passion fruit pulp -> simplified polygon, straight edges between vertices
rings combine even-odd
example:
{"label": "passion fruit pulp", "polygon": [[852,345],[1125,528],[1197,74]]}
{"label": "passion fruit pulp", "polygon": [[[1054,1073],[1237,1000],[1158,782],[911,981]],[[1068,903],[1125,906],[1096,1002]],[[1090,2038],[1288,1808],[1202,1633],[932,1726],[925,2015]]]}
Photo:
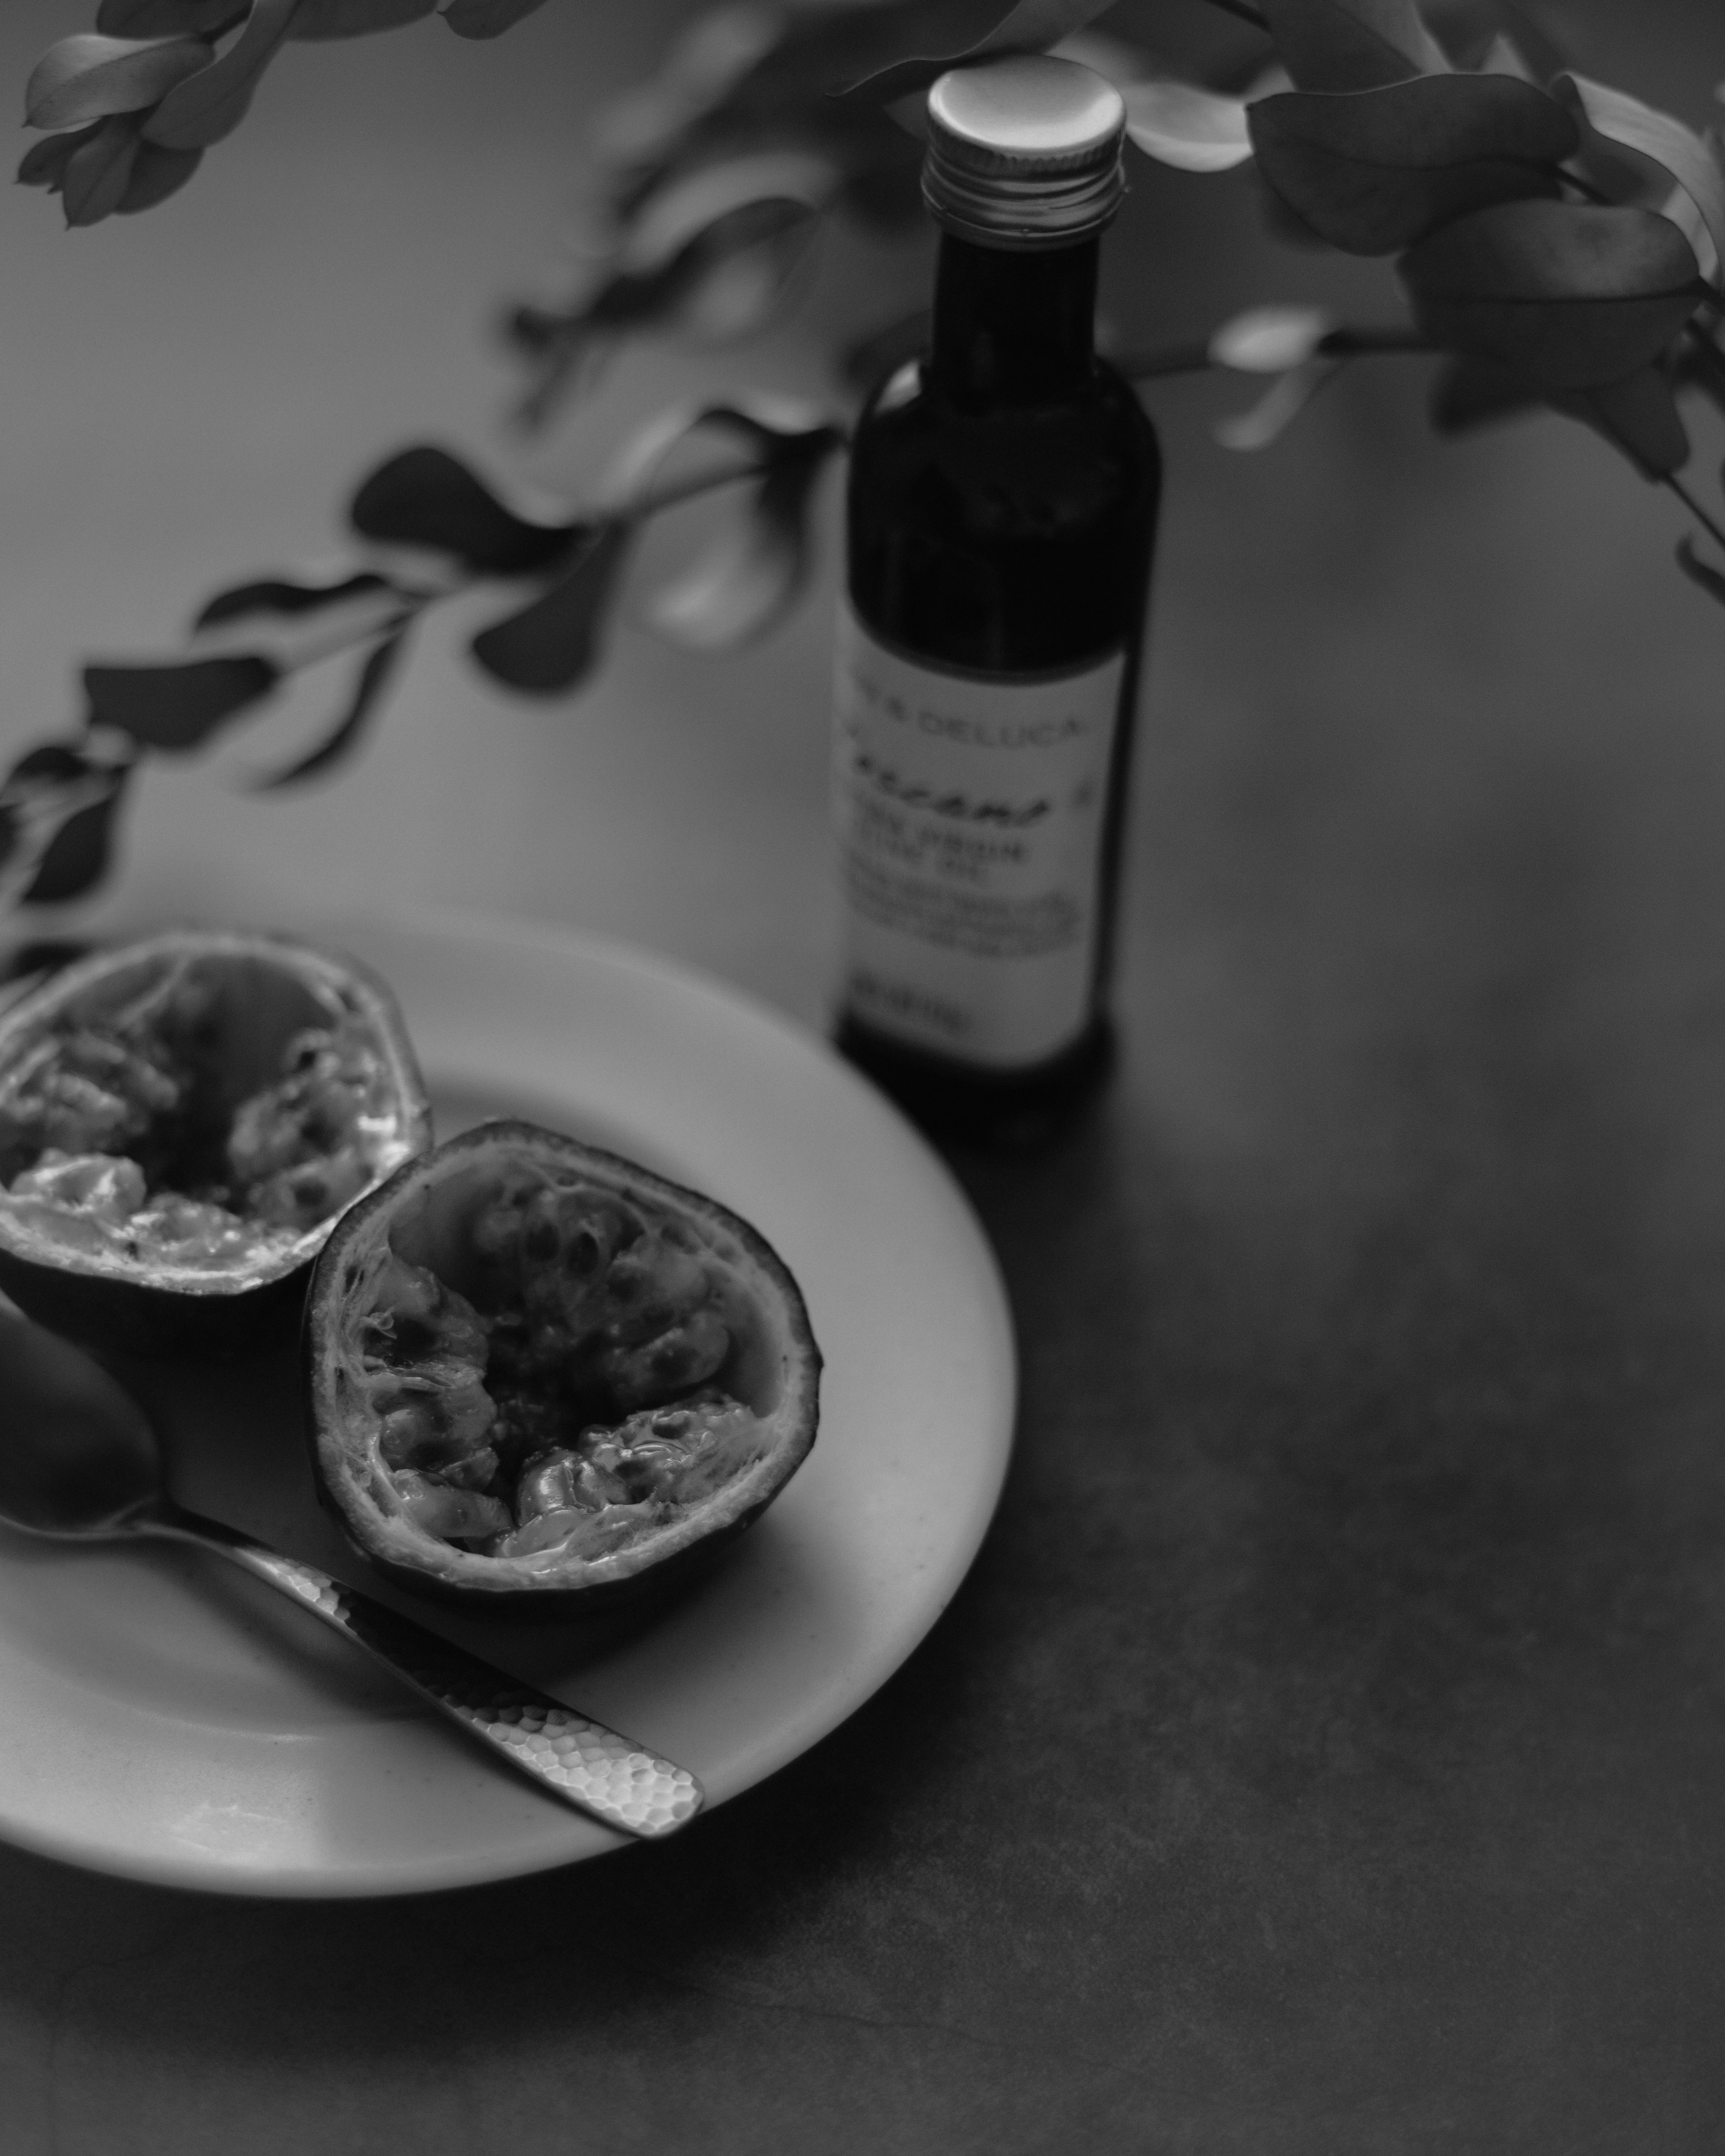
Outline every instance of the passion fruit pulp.
{"label": "passion fruit pulp", "polygon": [[521,1121],[484,1123],[408,1163],[344,1215],[317,1261],[305,1312],[313,1466],[320,1493],[360,1553],[401,1584],[475,1609],[567,1616],[670,1584],[743,1531],[783,1488],[815,1439],[820,1358],[795,1280],[759,1233],[725,1207],[617,1155]]}
{"label": "passion fruit pulp", "polygon": [[313,1260],[341,1209],[431,1142],[427,1096],[399,1014],[388,988],[351,961],[285,938],[231,931],[180,930],[84,959],[28,994],[0,1019],[0,1286],[31,1317],[95,1347],[136,1353],[236,1354],[293,1335]]}

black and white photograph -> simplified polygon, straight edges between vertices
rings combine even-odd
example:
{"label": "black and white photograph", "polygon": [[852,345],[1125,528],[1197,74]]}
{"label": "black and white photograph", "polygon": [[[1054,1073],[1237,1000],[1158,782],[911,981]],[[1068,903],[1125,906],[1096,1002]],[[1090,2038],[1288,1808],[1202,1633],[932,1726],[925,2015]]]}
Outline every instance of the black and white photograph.
{"label": "black and white photograph", "polygon": [[0,2156],[1718,2156],[1725,2148],[1725,10],[1717,0],[8,0],[0,78],[18,126],[0,245]]}

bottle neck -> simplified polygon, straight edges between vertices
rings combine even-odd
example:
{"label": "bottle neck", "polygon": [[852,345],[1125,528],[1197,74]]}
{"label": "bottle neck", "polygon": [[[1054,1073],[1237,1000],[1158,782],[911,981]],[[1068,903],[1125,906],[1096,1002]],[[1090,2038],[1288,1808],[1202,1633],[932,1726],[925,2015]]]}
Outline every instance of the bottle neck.
{"label": "bottle neck", "polygon": [[1091,234],[1062,247],[1031,252],[990,248],[942,232],[936,281],[931,373],[936,388],[957,404],[973,408],[1051,403],[1073,393],[1088,380],[1094,362],[1094,329],[1100,234]]}

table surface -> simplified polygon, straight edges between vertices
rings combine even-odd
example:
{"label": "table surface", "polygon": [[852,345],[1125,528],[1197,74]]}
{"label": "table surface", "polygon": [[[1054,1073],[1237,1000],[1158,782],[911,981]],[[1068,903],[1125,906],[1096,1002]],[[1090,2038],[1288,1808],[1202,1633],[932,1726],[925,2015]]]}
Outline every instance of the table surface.
{"label": "table surface", "polygon": [[[1094,1116],[1040,1156],[952,1158],[1002,1259],[1023,1346],[1023,1418],[1006,1500],[973,1575],[922,1649],[855,1718],[798,1763],[673,1841],[514,1885],[375,1905],[259,1905],[143,1888],[0,1851],[0,2061],[8,2152],[604,2149],[968,2152],[1703,2152],[1725,2136],[1725,618],[1675,572],[1676,505],[1556,418],[1446,446],[1425,432],[1417,367],[1352,376],[1269,456],[1230,459],[1209,430],[1250,384],[1169,384],[1153,398],[1171,461],[1121,978],[1122,1069]],[[216,583],[332,549],[343,490],[388,447],[439,438],[514,472],[579,489],[629,419],[716,383],[821,388],[820,345],[847,305],[906,272],[836,248],[798,327],[748,352],[646,351],[546,444],[512,444],[487,314],[547,271],[577,184],[582,116],[659,49],[675,11],[560,0],[496,46],[461,47],[438,26],[287,55],[243,133],[162,213],[68,237],[39,195],[0,198],[9,286],[1,351],[7,752],[69,723],[80,657],[164,649]],[[830,548],[817,591],[781,637],[738,659],[698,661],[621,629],[602,682],[571,703],[510,703],[467,667],[460,620],[428,633],[364,759],[336,784],[265,800],[243,785],[316,730],[315,699],[147,775],[100,928],[171,912],[266,920],[305,903],[480,906],[606,931],[696,963],[819,1024],[830,967],[824,780]],[[1191,336],[1250,299],[1318,292],[1382,320],[1394,301],[1381,270],[1271,250],[1242,188],[1140,169],[1108,304],[1133,341]],[[1562,8],[1584,68],[1703,118],[1725,44],[1713,4]],[[88,16],[81,0],[13,0],[0,25],[0,80]]]}

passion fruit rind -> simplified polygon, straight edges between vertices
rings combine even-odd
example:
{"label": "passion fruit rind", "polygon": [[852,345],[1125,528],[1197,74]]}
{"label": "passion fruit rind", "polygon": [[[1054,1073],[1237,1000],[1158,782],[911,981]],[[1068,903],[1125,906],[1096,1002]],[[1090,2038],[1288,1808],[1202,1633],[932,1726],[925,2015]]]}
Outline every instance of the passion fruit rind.
{"label": "passion fruit rind", "polygon": [[131,1353],[234,1354],[292,1336],[314,1258],[340,1209],[431,1142],[429,1103],[412,1049],[388,988],[352,960],[283,937],[233,931],[179,930],[88,958],[50,979],[0,1019],[0,1286],[38,1321],[97,1345]]}
{"label": "passion fruit rind", "polygon": [[306,1355],[316,1476],[321,1494],[362,1553],[403,1584],[474,1607],[565,1615],[668,1585],[743,1530],[782,1489],[814,1440],[820,1359],[795,1281],[758,1233],[721,1205],[616,1155],[522,1122],[483,1124],[404,1167],[343,1217],[318,1262],[306,1307]]}

